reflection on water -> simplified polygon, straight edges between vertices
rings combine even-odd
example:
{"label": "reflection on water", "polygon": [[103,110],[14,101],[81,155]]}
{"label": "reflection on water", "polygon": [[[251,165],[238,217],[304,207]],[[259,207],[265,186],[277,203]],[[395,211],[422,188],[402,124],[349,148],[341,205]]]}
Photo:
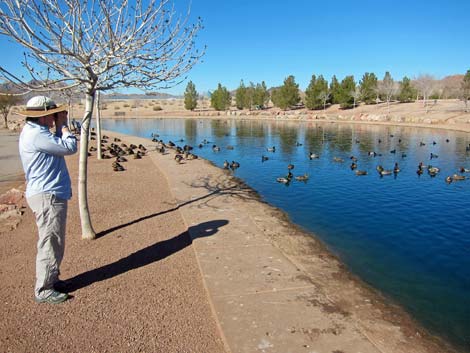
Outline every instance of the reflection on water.
{"label": "reflection on water", "polygon": [[[461,166],[470,169],[470,154],[465,151],[470,142],[469,134],[439,130],[385,126],[315,123],[311,122],[161,119],[155,120],[104,120],[104,129],[150,138],[151,132],[158,133],[165,142],[169,140],[195,146],[195,153],[222,167],[224,160],[238,161],[242,166],[233,173],[259,192],[266,201],[286,211],[293,221],[320,237],[332,251],[339,255],[352,271],[402,305],[428,327],[469,350],[470,312],[470,180],[445,184],[444,177],[458,172]],[[293,181],[287,185],[276,183],[276,178],[287,174],[288,163],[294,164],[293,175],[310,175],[308,182]],[[433,178],[425,171],[421,176],[416,173],[420,161],[427,165],[438,166],[441,171]],[[397,162],[401,171],[397,174],[380,177],[375,168],[379,165],[392,170]],[[368,172],[367,176],[356,176],[351,169],[351,156],[357,157],[357,168]],[[197,146],[205,139],[211,142],[198,150]],[[214,143],[222,148],[220,152],[214,152],[211,147]],[[311,160],[307,157],[311,152],[321,157]],[[266,151],[271,146],[277,147],[275,152]],[[334,157],[341,158],[344,162],[333,162]],[[430,159],[431,152],[440,157]],[[262,162],[263,154],[270,159]],[[227,149],[228,145],[236,146],[233,150]],[[376,157],[368,156],[375,151]]]}

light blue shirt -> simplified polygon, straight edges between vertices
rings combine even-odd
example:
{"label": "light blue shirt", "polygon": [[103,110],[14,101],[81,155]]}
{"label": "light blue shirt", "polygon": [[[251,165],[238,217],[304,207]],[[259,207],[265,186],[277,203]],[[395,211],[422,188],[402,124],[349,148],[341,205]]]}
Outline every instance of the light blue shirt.
{"label": "light blue shirt", "polygon": [[69,132],[59,136],[52,134],[46,126],[42,126],[33,122],[27,121],[20,135],[19,142],[19,151],[25,174],[27,184],[26,191],[26,198],[41,193],[51,193],[62,199],[70,199],[72,195],[71,182],[65,161],[64,156],[76,153],[77,149],[77,141],[74,135]]}

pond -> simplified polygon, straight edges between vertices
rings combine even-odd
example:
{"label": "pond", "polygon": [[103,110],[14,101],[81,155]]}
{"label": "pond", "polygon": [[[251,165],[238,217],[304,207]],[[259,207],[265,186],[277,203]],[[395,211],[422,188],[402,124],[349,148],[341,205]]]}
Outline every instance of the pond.
{"label": "pond", "polygon": [[[232,172],[257,191],[264,200],[288,213],[292,221],[319,237],[333,253],[339,256],[352,272],[402,306],[431,331],[445,337],[466,350],[470,350],[470,173],[459,173],[460,167],[470,169],[470,134],[459,132],[434,129],[338,123],[238,120],[178,119],[103,120],[104,129],[151,139],[151,133],[157,133],[166,143],[170,140],[182,146],[186,144],[194,146],[194,153],[222,167],[225,160],[240,162],[240,167]],[[294,176],[308,174],[308,181],[297,181],[294,177],[288,184],[280,183],[275,179],[287,176],[289,163],[295,166],[291,171]],[[444,178],[455,174],[467,176],[468,180],[446,182]],[[392,171],[398,162],[399,173],[379,173],[376,166]],[[430,166],[439,167],[439,172],[433,174],[428,172]],[[356,176],[355,170],[366,171],[367,175]],[[422,174],[417,173],[420,161],[424,165]],[[214,151],[213,145],[219,146],[221,151]],[[354,160],[358,168],[350,169]],[[276,151],[267,151],[274,146]]]}

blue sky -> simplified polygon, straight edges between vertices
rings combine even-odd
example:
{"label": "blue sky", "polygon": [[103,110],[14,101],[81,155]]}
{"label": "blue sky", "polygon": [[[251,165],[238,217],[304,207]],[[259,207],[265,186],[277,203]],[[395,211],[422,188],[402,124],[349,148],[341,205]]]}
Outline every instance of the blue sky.
{"label": "blue sky", "polygon": [[[306,89],[312,74],[322,74],[329,81],[334,74],[340,80],[347,75],[353,75],[358,82],[365,72],[374,72],[380,80],[386,71],[390,71],[394,79],[399,80],[405,75],[412,78],[422,74],[430,74],[438,78],[453,74],[464,74],[470,67],[470,0],[464,0],[397,0],[393,1],[369,0],[338,0],[262,1],[192,0],[191,8],[192,16],[199,16],[203,18],[205,28],[200,32],[197,40],[200,46],[207,45],[207,51],[203,61],[190,72],[188,78],[194,82],[198,91],[202,92],[215,89],[219,82],[230,90],[236,89],[243,78],[244,83],[265,81],[268,87],[281,85],[287,76],[294,75],[301,89]],[[17,66],[21,58],[21,53],[0,37],[2,52],[7,48],[8,55],[2,55],[1,65],[10,68]],[[176,94],[184,92],[186,82],[164,92]],[[188,6],[188,0],[175,1],[181,10]]]}

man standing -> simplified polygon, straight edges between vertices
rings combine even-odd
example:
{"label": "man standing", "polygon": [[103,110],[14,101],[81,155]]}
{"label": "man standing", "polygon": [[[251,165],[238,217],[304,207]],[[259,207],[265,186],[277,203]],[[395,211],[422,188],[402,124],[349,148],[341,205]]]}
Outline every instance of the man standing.
{"label": "man standing", "polygon": [[[65,283],[59,280],[60,266],[64,253],[67,210],[67,203],[71,196],[71,183],[64,156],[76,153],[77,149],[77,141],[66,125],[67,119],[67,112],[64,106],[58,106],[50,98],[43,96],[32,97],[27,103],[26,110],[17,113],[27,118],[19,139],[19,151],[26,179],[26,199],[35,216],[39,237],[37,245],[35,299],[39,303],[47,302],[55,304],[63,302],[69,297],[65,289]],[[55,125],[55,134],[50,131]]]}

